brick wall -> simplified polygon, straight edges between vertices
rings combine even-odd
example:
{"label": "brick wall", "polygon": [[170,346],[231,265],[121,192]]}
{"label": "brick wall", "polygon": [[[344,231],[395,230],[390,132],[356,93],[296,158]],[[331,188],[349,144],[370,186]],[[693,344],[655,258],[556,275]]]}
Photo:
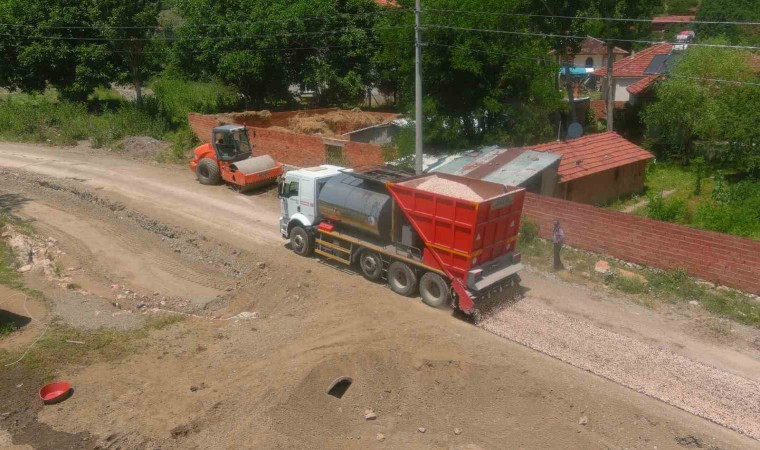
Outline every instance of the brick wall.
{"label": "brick wall", "polygon": [[[293,133],[265,128],[249,127],[249,139],[255,146],[253,150],[254,155],[268,154],[278,161],[291,166],[303,167],[319,165],[326,163],[326,151],[325,140],[320,136]],[[376,145],[331,139],[327,141],[336,143],[343,147],[343,154],[346,164],[351,167],[367,164],[378,164],[383,163],[383,153],[382,148]],[[210,138],[212,129],[220,123],[213,115],[190,114],[188,118],[191,129],[201,141],[208,142]]]}
{"label": "brick wall", "polygon": [[719,233],[695,229],[563,200],[529,193],[526,197],[523,216],[539,225],[541,237],[549,238],[552,230],[552,219],[559,219],[566,233],[566,243],[570,246],[608,255],[628,261],[662,269],[685,268],[689,274],[710,281],[733,287],[755,294],[760,294],[760,242]]}

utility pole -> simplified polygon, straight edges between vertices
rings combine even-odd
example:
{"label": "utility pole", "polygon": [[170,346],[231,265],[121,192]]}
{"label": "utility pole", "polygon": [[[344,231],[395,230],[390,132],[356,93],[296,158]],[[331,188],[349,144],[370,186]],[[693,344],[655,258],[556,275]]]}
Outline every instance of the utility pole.
{"label": "utility pole", "polygon": [[415,0],[415,48],[416,52],[415,65],[415,107],[416,111],[415,118],[415,123],[416,127],[415,134],[415,172],[420,175],[423,171],[423,124],[422,95],[422,49],[421,14],[421,0]]}
{"label": "utility pole", "polygon": [[574,100],[573,83],[570,71],[572,65],[568,62],[565,62],[564,67],[566,87],[570,110],[570,117],[568,125],[578,122],[575,102]]}

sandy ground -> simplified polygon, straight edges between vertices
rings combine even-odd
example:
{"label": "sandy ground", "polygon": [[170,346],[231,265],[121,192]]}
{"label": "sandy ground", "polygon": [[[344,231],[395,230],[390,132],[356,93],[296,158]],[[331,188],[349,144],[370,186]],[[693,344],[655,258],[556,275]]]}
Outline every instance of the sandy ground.
{"label": "sandy ground", "polygon": [[[227,189],[199,186],[187,169],[122,160],[83,149],[60,149],[12,144],[0,144],[0,167],[14,168],[0,177],[1,206],[32,222],[39,233],[57,239],[67,273],[87,294],[64,292],[33,273],[26,280],[53,300],[53,313],[78,326],[135,327],[154,310],[171,310],[199,317],[153,333],[140,352],[121,361],[67,369],[62,375],[74,382],[77,395],[57,406],[44,408],[24,403],[34,392],[19,387],[9,405],[0,400],[0,414],[11,413],[0,425],[12,435],[14,444],[29,444],[37,448],[467,448],[759,448],[758,441],[476,327],[456,318],[313,259],[298,258],[283,247],[277,231],[277,201],[271,194],[239,195]],[[711,335],[699,316],[648,310],[607,295],[597,295],[542,274],[527,273],[525,305],[544,308],[552,314],[697,361],[729,375],[757,381],[758,363],[755,331],[738,327],[732,339]],[[325,393],[338,376],[352,376],[354,383],[340,400]],[[17,370],[0,371],[4,383],[25,376]],[[563,330],[547,327],[541,331],[561,340]],[[365,410],[372,408],[378,419],[365,421]],[[251,320],[235,318],[241,312],[257,313]],[[694,386],[694,397],[701,397],[705,386]]]}

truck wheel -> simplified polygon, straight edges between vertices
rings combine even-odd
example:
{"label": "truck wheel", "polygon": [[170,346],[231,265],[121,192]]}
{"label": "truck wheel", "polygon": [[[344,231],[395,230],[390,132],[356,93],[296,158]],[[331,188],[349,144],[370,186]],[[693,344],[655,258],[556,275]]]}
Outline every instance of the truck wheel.
{"label": "truck wheel", "polygon": [[411,296],[415,293],[417,286],[417,277],[408,265],[399,261],[395,261],[388,267],[388,283],[392,290],[400,295]]}
{"label": "truck wheel", "polygon": [[298,255],[307,257],[312,255],[314,249],[313,246],[313,242],[308,232],[303,228],[299,226],[295,226],[291,231],[289,236],[292,249]]}
{"label": "truck wheel", "polygon": [[449,302],[449,288],[448,284],[444,278],[438,274],[433,272],[427,272],[420,278],[420,294],[424,303],[435,308],[439,308],[447,306]]}
{"label": "truck wheel", "polygon": [[363,250],[359,257],[359,262],[362,273],[367,280],[373,281],[377,281],[381,278],[383,270],[383,264],[382,260],[377,252],[369,250]]}
{"label": "truck wheel", "polygon": [[221,180],[220,170],[218,164],[210,158],[203,158],[198,164],[196,171],[197,178],[200,183],[206,185],[216,185],[220,184]]}

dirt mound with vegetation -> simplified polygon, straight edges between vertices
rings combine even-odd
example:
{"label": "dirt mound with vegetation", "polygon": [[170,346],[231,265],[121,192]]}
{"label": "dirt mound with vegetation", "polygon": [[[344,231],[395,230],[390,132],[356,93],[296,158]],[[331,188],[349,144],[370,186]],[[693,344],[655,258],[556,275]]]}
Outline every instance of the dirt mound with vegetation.
{"label": "dirt mound with vegetation", "polygon": [[293,132],[305,134],[318,134],[326,136],[337,136],[355,130],[385,123],[388,119],[384,115],[361,111],[359,108],[349,110],[343,110],[331,111],[327,113],[318,115],[310,115],[306,113],[299,114],[295,117],[289,120],[288,127]]}

